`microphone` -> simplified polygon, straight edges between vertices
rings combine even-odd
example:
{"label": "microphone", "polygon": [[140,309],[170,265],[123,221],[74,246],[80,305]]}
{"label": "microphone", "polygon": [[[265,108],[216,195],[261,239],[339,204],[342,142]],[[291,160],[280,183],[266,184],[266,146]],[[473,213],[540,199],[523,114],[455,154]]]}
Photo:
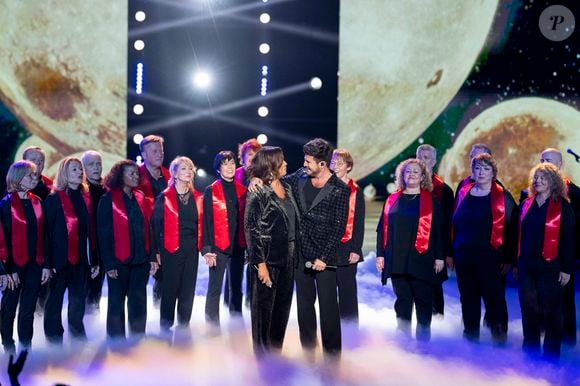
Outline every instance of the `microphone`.
{"label": "microphone", "polygon": [[575,157],[576,162],[580,163],[580,155],[579,155],[572,150],[573,149],[568,148],[567,151],[568,154],[570,154]]}
{"label": "microphone", "polygon": [[[314,269],[314,264],[312,262],[308,261],[306,261],[305,264],[305,268],[310,269]],[[326,268],[331,269],[337,269],[337,266],[333,265],[328,265],[327,263]]]}

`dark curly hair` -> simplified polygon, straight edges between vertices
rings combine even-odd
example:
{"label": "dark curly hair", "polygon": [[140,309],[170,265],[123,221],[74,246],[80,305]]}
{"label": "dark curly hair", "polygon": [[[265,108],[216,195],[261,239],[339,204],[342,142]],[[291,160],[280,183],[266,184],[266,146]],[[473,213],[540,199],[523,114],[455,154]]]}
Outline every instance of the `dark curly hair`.
{"label": "dark curly hair", "polygon": [[303,147],[303,151],[305,155],[311,156],[318,162],[324,161],[328,168],[331,161],[334,148],[329,142],[321,138],[316,138],[306,143]]}
{"label": "dark curly hair", "polygon": [[130,160],[122,160],[115,163],[111,168],[111,169],[104,179],[104,185],[109,189],[122,189],[124,185],[123,178],[123,174],[125,170],[130,167],[138,168],[138,165],[134,161]]}

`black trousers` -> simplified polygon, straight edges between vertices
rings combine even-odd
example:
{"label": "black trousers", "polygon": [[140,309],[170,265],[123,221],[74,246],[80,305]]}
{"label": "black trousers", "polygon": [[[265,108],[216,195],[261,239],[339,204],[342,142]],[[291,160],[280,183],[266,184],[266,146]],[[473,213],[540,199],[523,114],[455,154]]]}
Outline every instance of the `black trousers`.
{"label": "black trousers", "polygon": [[559,271],[535,272],[526,272],[520,268],[518,277],[519,287],[519,297],[522,315],[522,322],[524,338],[523,349],[533,354],[539,354],[541,345],[541,327],[543,322],[545,333],[543,347],[543,356],[550,358],[559,358],[562,338],[563,320],[562,305],[563,289],[559,282]]}
{"label": "black trousers", "polygon": [[102,294],[102,287],[104,282],[105,274],[106,274],[102,265],[100,267],[99,274],[95,278],[91,279],[89,275],[87,286],[86,305],[99,308],[99,306]]}
{"label": "black trousers", "polygon": [[574,272],[572,272],[568,283],[563,289],[563,341],[568,344],[575,345],[577,340],[576,315],[575,292]]}
{"label": "black trousers", "polygon": [[227,271],[228,290],[229,298],[228,302],[230,314],[240,314],[242,311],[242,288],[244,259],[243,252],[230,255],[217,252],[217,264],[209,269],[209,277],[205,309],[206,321],[219,326],[219,303],[224,275]]}
{"label": "black trousers", "polygon": [[294,267],[276,267],[268,266],[270,277],[272,281],[272,287],[270,288],[260,282],[258,278],[257,270],[252,269],[252,287],[251,316],[253,345],[255,354],[259,356],[273,349],[281,350],[289,318],[293,292],[294,278]]}
{"label": "black trousers", "polygon": [[161,283],[160,324],[162,329],[168,329],[172,327],[174,322],[177,304],[177,321],[180,326],[185,326],[189,324],[191,318],[197,277],[199,257],[197,249],[184,251],[181,248],[173,254],[169,254],[162,252],[161,259],[164,270],[165,279]]}
{"label": "black trousers", "polygon": [[336,270],[328,269],[317,271],[303,267],[305,262],[301,261],[295,273],[298,318],[300,339],[303,347],[307,349],[315,349],[317,342],[317,321],[315,309],[315,302],[318,296],[322,344],[325,354],[334,355],[339,355],[341,351],[341,332],[340,315],[337,294],[337,278]]}
{"label": "black trousers", "polygon": [[44,330],[47,340],[52,343],[62,344],[64,330],[62,324],[62,310],[65,291],[68,289],[68,326],[70,334],[73,338],[80,339],[86,339],[86,334],[83,322],[83,318],[85,313],[85,304],[87,284],[89,280],[89,268],[84,264],[80,262],[75,265],[68,264],[63,270],[57,272],[50,282],[50,289],[45,308],[44,319]]}
{"label": "black trousers", "polygon": [[338,290],[339,308],[341,320],[358,325],[359,319],[357,286],[356,277],[358,264],[350,264],[347,266],[338,266],[336,271]]}
{"label": "black trousers", "polygon": [[467,338],[477,340],[480,334],[481,316],[481,302],[483,298],[485,306],[487,322],[491,329],[492,335],[494,339],[505,340],[505,333],[507,330],[507,305],[505,299],[505,288],[502,282],[502,276],[499,267],[492,264],[487,265],[483,264],[456,264],[457,281],[460,295],[464,328],[464,334]]}
{"label": "black trousers", "polygon": [[398,321],[404,325],[409,325],[412,317],[413,306],[415,306],[417,321],[417,326],[416,337],[421,340],[430,340],[430,326],[432,317],[433,297],[433,284],[407,275],[393,275],[391,278],[396,298],[394,307]]}
{"label": "black trousers", "polygon": [[30,347],[33,335],[33,329],[34,315],[41,279],[42,268],[34,262],[29,262],[23,267],[15,269],[19,276],[20,284],[15,290],[5,289],[0,305],[0,332],[2,339],[2,344],[7,352],[15,352],[15,343],[13,337],[13,330],[17,307],[18,309],[18,326],[17,328],[20,344],[25,347]]}
{"label": "black trousers", "polygon": [[147,298],[146,287],[149,275],[150,264],[147,262],[139,265],[123,265],[119,264],[117,268],[118,275],[117,280],[107,276],[108,288],[107,331],[107,335],[111,338],[124,338],[126,333],[125,328],[125,304],[127,301],[129,328],[131,335],[141,335],[145,333],[147,312]]}

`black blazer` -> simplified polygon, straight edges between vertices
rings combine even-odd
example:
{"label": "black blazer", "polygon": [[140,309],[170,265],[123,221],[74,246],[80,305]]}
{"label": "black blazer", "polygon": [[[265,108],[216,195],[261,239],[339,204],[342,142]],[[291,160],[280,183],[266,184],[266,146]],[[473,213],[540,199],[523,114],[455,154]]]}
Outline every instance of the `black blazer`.
{"label": "black blazer", "polygon": [[[61,201],[57,193],[52,193],[45,199],[46,217],[46,226],[48,234],[48,250],[46,251],[47,263],[48,268],[59,271],[65,268],[68,263],[68,238],[67,227]],[[77,197],[71,197],[79,223],[79,229],[82,221],[84,225],[86,232],[83,238],[79,237],[79,263],[83,263],[91,266],[99,264],[93,257],[93,251],[87,252],[87,248],[90,244],[89,239],[92,226],[90,217],[80,192],[76,192]],[[80,201],[76,204],[75,205],[75,201]],[[77,207],[80,212],[77,211]]]}
{"label": "black blazer", "polygon": [[365,206],[364,197],[361,187],[358,185],[356,193],[355,214],[354,219],[353,230],[351,239],[346,242],[340,242],[340,244],[337,252],[338,256],[338,265],[345,266],[349,265],[349,257],[351,252],[357,253],[360,257],[359,262],[363,260],[363,256],[362,247],[364,239]]}
{"label": "black blazer", "polygon": [[[292,238],[296,239],[296,235],[289,235],[289,215],[284,205],[270,186],[266,185],[257,192],[248,192],[244,220],[244,226],[247,244],[247,252],[249,263],[254,264],[265,263],[272,266],[287,267],[289,260],[294,258],[288,248],[288,240]],[[299,225],[299,209],[289,186],[284,184],[287,196],[294,208],[294,217],[295,229],[298,233]]]}
{"label": "black blazer", "polygon": [[349,188],[333,174],[317,196],[310,207],[306,207],[306,200],[304,194],[304,185],[309,177],[303,168],[282,178],[284,182],[288,183],[297,202],[300,213],[300,249],[303,260],[312,261],[318,258],[330,265],[336,265],[338,261],[337,250],[346,226],[348,214]]}

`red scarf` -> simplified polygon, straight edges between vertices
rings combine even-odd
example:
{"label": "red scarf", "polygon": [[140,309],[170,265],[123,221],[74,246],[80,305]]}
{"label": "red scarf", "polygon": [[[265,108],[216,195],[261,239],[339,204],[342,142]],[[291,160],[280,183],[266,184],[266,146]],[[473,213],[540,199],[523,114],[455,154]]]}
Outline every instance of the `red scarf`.
{"label": "red scarf", "polygon": [[354,226],[355,210],[356,202],[356,197],[358,186],[354,180],[350,178],[348,185],[350,189],[349,204],[349,210],[347,222],[345,232],[340,242],[344,243],[348,242],[352,237],[353,230]]}
{"label": "red scarf", "polygon": [[443,193],[444,181],[441,177],[434,173],[432,175],[433,193],[437,199],[441,202],[442,200]]}
{"label": "red scarf", "polygon": [[[491,203],[492,225],[490,243],[494,249],[498,249],[503,243],[503,237],[505,225],[506,214],[504,190],[500,185],[493,181],[491,188]],[[454,216],[465,198],[476,184],[472,182],[462,187],[458,193],[455,205]],[[452,238],[453,236],[453,230],[452,232]]]}
{"label": "red scarf", "polygon": [[[212,205],[214,228],[214,243],[220,250],[224,251],[230,246],[229,235],[229,228],[225,196],[221,179],[219,179],[211,185],[212,189]],[[234,181],[234,185],[238,201],[238,229],[237,240],[240,247],[245,248],[246,244],[243,225],[245,208],[245,202],[246,188],[241,184]]]}
{"label": "red scarf", "polygon": [[[179,223],[178,206],[176,189],[173,187],[169,187],[163,191],[164,199],[164,247],[169,253],[173,253],[179,249]],[[198,245],[198,249],[201,249],[202,222],[203,206],[203,195],[200,193],[192,189],[191,194],[195,201],[198,219],[198,233],[197,237]]]}
{"label": "red scarf", "polygon": [[[12,251],[14,263],[21,268],[28,262],[29,256],[28,252],[27,225],[25,214],[21,199],[17,193],[10,193],[12,225]],[[36,264],[41,265],[44,261],[44,220],[41,202],[40,198],[29,192],[27,194],[33,207],[36,219],[37,231],[36,256]]]}
{"label": "red scarf", "polygon": [[[71,200],[65,190],[61,190],[57,192],[63,209],[65,221],[67,229],[67,240],[68,262],[73,265],[77,263],[79,259],[78,221],[78,217]],[[81,194],[84,201],[89,218],[89,228],[90,241],[91,250],[94,245],[94,241],[93,237],[94,229],[92,217],[92,205],[90,195],[88,191],[82,192]]]}
{"label": "red scarf", "polygon": [[[146,167],[143,163],[139,168],[140,180],[139,185],[137,189],[142,191],[145,195],[146,200],[150,208],[153,208],[155,197],[154,197],[150,174]],[[163,178],[167,183],[170,177],[169,171],[162,166],[160,167]]]}
{"label": "red scarf", "polygon": [[[561,221],[561,200],[555,201],[550,198],[548,202],[543,245],[542,254],[545,260],[549,262],[554,260],[557,256]],[[533,203],[535,196],[531,196],[525,200],[520,214],[518,240],[518,258],[520,255],[522,224],[524,219]]]}
{"label": "red scarf", "polygon": [[[419,220],[415,244],[415,248],[419,253],[423,253],[428,249],[432,222],[433,209],[431,192],[421,189],[420,192],[420,207]],[[398,200],[402,193],[402,191],[397,191],[389,196],[385,205],[382,217],[383,231],[383,249],[386,249],[388,230],[388,220],[389,212]]]}
{"label": "red scarf", "polygon": [[[124,191],[116,189],[111,191],[112,202],[113,220],[114,243],[115,255],[121,262],[125,262],[130,256],[130,240],[128,218],[123,196]],[[149,253],[150,246],[149,237],[149,228],[150,212],[147,205],[145,196],[139,191],[133,190],[133,194],[139,206],[144,222],[144,233],[146,253]]]}
{"label": "red scarf", "polygon": [[239,184],[244,185],[244,180],[246,171],[245,170],[243,167],[238,167],[235,172],[234,180],[239,183]]}

